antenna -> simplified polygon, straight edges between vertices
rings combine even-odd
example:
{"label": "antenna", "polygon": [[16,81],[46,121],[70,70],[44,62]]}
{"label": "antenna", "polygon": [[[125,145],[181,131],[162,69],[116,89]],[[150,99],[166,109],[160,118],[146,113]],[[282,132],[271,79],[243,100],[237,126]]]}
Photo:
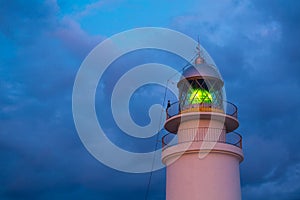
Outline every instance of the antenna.
{"label": "antenna", "polygon": [[199,35],[198,36],[198,43],[196,47],[198,56],[200,56],[201,52],[200,48],[200,44]]}

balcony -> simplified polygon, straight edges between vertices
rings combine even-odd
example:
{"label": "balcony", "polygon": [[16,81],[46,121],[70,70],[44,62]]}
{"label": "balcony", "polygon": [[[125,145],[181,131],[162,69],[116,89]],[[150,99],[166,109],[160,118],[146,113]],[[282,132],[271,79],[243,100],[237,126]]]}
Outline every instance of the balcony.
{"label": "balcony", "polygon": [[[231,132],[224,134],[220,134],[225,131],[224,129],[210,128],[206,128],[201,127],[197,128],[192,128],[180,130],[182,134],[181,135],[181,142],[178,142],[178,134],[167,133],[167,134],[162,137],[162,145],[163,149],[182,143],[187,142],[199,142],[203,141],[210,142],[216,142],[229,144],[238,147],[242,149],[242,137],[239,133],[235,132]],[[198,134],[201,133],[203,134]]]}
{"label": "balcony", "polygon": [[211,112],[224,113],[237,119],[238,115],[237,108],[234,104],[226,101],[223,101],[223,105],[222,106],[213,104],[214,103],[205,103],[195,104],[191,104],[182,108],[180,108],[180,106],[179,102],[172,103],[166,110],[167,115],[167,119],[168,119],[179,114],[181,114],[191,112]]}

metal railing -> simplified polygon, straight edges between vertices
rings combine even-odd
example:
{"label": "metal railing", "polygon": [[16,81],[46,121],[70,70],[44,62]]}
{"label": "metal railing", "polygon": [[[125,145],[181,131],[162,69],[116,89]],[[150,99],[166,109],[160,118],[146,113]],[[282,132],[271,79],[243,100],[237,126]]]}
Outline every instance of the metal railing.
{"label": "metal railing", "polygon": [[202,128],[192,128],[181,130],[180,138],[180,142],[178,142],[178,134],[168,133],[162,137],[162,147],[164,148],[175,145],[180,143],[189,142],[197,142],[201,141],[214,142],[226,143],[229,144],[242,148],[242,137],[239,133],[235,132],[224,133],[227,131],[223,129],[211,128],[204,128],[200,127]]}
{"label": "metal railing", "polygon": [[224,101],[223,100],[223,105],[221,108],[220,105],[215,105],[212,103],[207,103],[191,104],[182,108],[180,108],[180,105],[178,101],[171,104],[170,105],[166,110],[167,116],[167,118],[170,118],[176,115],[189,112],[215,112],[224,113],[231,116],[235,118],[237,118],[238,112],[237,106],[230,102]]}

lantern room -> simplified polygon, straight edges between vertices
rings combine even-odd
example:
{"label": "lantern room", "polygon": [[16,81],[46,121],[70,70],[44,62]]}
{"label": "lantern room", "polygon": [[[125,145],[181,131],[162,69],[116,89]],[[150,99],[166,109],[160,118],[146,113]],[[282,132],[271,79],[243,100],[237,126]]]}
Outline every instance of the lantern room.
{"label": "lantern room", "polygon": [[219,73],[215,68],[215,67],[205,62],[205,60],[199,56],[195,59],[195,64],[190,66],[183,72],[181,80],[178,82],[177,86],[179,89],[179,108],[181,113],[190,112],[201,111],[206,112],[204,111],[224,112],[223,99],[223,87],[224,83]]}
{"label": "lantern room", "polygon": [[203,118],[204,119],[218,118],[220,122],[224,122],[225,129],[226,132],[230,132],[236,129],[239,125],[237,118],[237,107],[232,103],[225,101],[226,97],[223,87],[224,83],[219,72],[213,64],[206,62],[199,52],[193,64],[184,69],[181,77],[177,85],[179,91],[178,102],[170,103],[170,101],[166,110],[167,118],[164,128],[168,131],[176,134],[178,130],[180,123],[187,120]]}

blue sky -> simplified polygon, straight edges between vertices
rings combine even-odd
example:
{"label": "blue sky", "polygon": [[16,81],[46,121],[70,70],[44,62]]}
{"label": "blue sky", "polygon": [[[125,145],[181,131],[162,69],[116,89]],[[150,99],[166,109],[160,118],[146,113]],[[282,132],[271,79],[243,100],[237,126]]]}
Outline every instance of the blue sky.
{"label": "blue sky", "polygon": [[[245,160],[241,165],[241,178],[243,199],[278,199],[295,200],[300,198],[300,154],[298,149],[300,141],[298,124],[300,120],[300,63],[299,58],[300,36],[300,6],[298,1],[272,0],[231,0],[213,1],[209,0],[163,1],[113,0],[109,1],[83,0],[66,1],[58,0],[35,1],[25,0],[6,1],[2,0],[0,4],[0,77],[0,159],[0,199],[130,199],[144,199],[150,173],[134,174],[120,172],[103,165],[89,154],[78,137],[72,117],[72,91],[76,73],[86,55],[100,42],[114,34],[133,28],[148,26],[156,26],[174,29],[195,39],[199,36],[202,44],[214,59],[225,81],[227,98],[238,106],[240,125],[238,130],[243,136]],[[147,151],[154,147],[155,138],[144,140],[127,137],[117,128],[108,105],[111,87],[122,74],[138,64],[156,62],[168,64],[178,70],[185,62],[165,52],[151,50],[125,56],[116,61],[106,73],[103,82],[106,87],[98,89],[96,106],[99,117],[106,116],[103,126],[111,133],[108,137],[114,142],[124,148],[134,151]],[[159,103],[163,98],[164,88],[156,86],[147,86],[136,92],[133,97],[131,109],[133,119],[142,126],[150,122],[146,112],[152,103]],[[165,199],[165,170],[160,170],[153,173],[149,195],[150,199]],[[149,93],[142,90],[150,91],[151,98],[147,98]]]}

